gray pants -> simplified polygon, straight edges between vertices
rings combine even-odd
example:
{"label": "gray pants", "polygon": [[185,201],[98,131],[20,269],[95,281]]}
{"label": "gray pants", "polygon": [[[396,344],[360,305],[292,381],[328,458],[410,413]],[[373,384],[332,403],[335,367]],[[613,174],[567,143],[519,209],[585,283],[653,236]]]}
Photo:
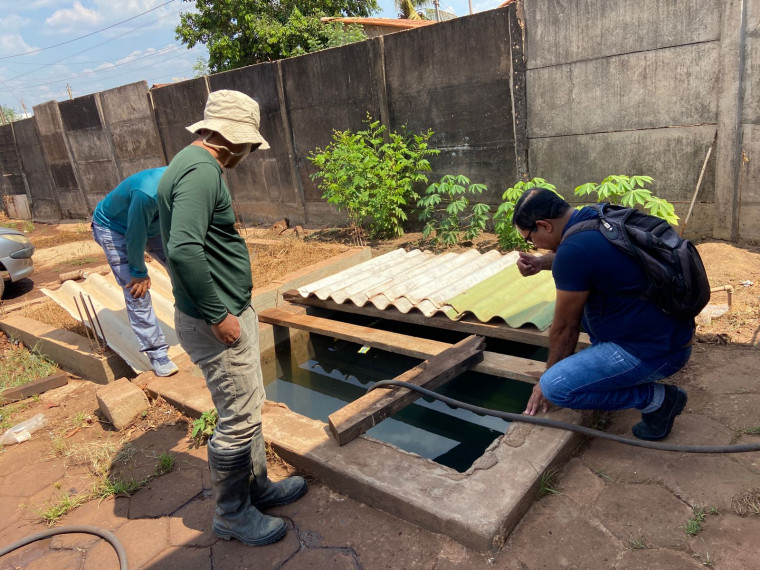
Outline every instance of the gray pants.
{"label": "gray pants", "polygon": [[221,450],[233,450],[249,445],[255,430],[261,423],[261,407],[265,398],[265,394],[259,356],[258,316],[250,306],[239,317],[242,336],[230,347],[217,340],[210,326],[204,320],[194,318],[175,309],[175,330],[180,343],[193,362],[201,368],[219,417],[213,440],[214,446]]}

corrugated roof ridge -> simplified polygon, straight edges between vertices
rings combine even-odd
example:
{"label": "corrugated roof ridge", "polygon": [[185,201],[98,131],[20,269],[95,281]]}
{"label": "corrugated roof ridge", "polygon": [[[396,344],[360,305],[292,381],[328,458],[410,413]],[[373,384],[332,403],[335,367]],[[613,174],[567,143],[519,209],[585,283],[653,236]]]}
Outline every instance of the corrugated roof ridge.
{"label": "corrugated roof ridge", "polygon": [[357,275],[357,278],[337,289],[333,289],[331,293],[332,299],[339,303],[344,303],[348,298],[354,302],[352,297],[359,294],[359,298],[366,287],[372,286],[384,278],[386,272],[394,273],[398,268],[403,266],[422,254],[419,249],[415,249],[398,259],[394,258],[385,260],[385,263],[373,267],[373,271]]}

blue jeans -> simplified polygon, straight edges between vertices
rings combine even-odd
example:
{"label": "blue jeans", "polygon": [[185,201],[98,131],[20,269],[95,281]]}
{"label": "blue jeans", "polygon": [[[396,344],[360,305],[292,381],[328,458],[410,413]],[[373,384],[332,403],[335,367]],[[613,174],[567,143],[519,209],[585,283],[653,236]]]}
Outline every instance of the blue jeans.
{"label": "blue jeans", "polygon": [[[129,322],[138,340],[141,353],[145,352],[151,361],[167,356],[169,347],[166,341],[152,306],[151,296],[149,291],[141,298],[133,298],[126,286],[132,279],[128,263],[128,257],[126,245],[126,237],[122,234],[99,225],[93,222],[92,227],[94,239],[103,249],[117,282],[123,290]],[[145,251],[149,253],[166,268],[167,263],[160,236],[148,238]]]}
{"label": "blue jeans", "polygon": [[258,316],[250,306],[238,317],[241,330],[241,337],[230,346],[218,341],[209,324],[203,320],[192,317],[175,308],[175,330],[181,346],[203,373],[218,415],[218,421],[212,440],[217,449],[235,450],[249,445],[262,421],[261,411],[265,395],[259,352]]}
{"label": "blue jeans", "polygon": [[635,408],[645,413],[653,412],[661,406],[665,395],[664,386],[655,382],[674,374],[685,365],[691,355],[691,345],[658,357],[642,359],[632,355],[612,342],[599,342],[558,362],[542,375],[540,384],[543,395],[554,405],[575,409],[617,410]]}

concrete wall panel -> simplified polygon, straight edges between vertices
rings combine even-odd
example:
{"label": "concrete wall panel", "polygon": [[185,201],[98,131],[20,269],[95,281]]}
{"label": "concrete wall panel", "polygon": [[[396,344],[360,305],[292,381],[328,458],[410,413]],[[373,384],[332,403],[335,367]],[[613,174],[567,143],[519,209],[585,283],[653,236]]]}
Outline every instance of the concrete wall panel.
{"label": "concrete wall panel", "polygon": [[147,82],[141,81],[99,93],[103,115],[112,141],[116,159],[116,163],[120,178],[124,178],[141,170],[162,166],[166,164],[162,146],[149,98]]}
{"label": "concrete wall panel", "polygon": [[210,90],[233,89],[245,93],[258,102],[260,110],[260,131],[269,144],[271,149],[256,151],[239,166],[227,173],[229,186],[245,223],[261,223],[287,217],[294,223],[304,223],[303,199],[299,191],[299,186],[293,167],[293,156],[289,125],[280,96],[279,63],[264,63],[240,69],[209,76]]}
{"label": "concrete wall panel", "polygon": [[7,195],[26,194],[25,187],[23,181],[15,143],[12,125],[8,124],[0,126],[0,195]]}
{"label": "concrete wall panel", "polygon": [[61,215],[57,202],[52,192],[50,176],[33,118],[29,118],[14,123],[14,130],[19,153],[27,179],[27,183],[30,191],[32,212],[35,219],[59,219]]}
{"label": "concrete wall panel", "polygon": [[39,137],[44,156],[51,174],[52,191],[58,204],[61,216],[65,218],[84,218],[90,214],[90,208],[80,187],[69,152],[63,129],[62,119],[57,102],[52,101],[34,107],[34,121]]}
{"label": "concrete wall panel", "polygon": [[[375,119],[380,119],[380,110],[378,100],[376,78],[373,72],[373,66],[371,42],[366,41],[281,61],[284,95],[292,131],[296,166],[306,202],[321,201],[321,193],[309,177],[316,171],[307,159],[308,155],[317,148],[323,148],[331,142],[333,130],[347,130],[357,131],[364,128],[363,121],[368,113]],[[339,217],[328,221],[340,221]]]}
{"label": "concrete wall panel", "polygon": [[760,243],[760,184],[757,183],[760,179],[760,125],[745,124],[743,128],[743,136],[742,147],[746,160],[742,161],[739,179],[738,238],[752,240],[756,243]]}
{"label": "concrete wall panel", "polygon": [[[655,194],[668,200],[675,205],[677,214],[683,218],[687,213],[706,154],[715,132],[715,126],[692,127],[544,138],[531,140],[530,167],[531,175],[544,178],[553,183],[564,197],[574,202],[574,188],[586,182],[599,182],[610,174],[649,175],[655,179],[650,188]],[[710,204],[714,199],[715,169],[712,160],[706,169],[698,197],[698,202]],[[711,235],[712,219],[705,219],[706,210],[701,215],[694,217],[687,226],[693,234]]]}
{"label": "concrete wall panel", "polygon": [[625,2],[609,0],[523,0],[526,20],[526,58],[529,69],[629,53],[718,40],[721,34],[720,29],[722,0],[640,0],[636,2]]}
{"label": "concrete wall panel", "polygon": [[[760,69],[760,30],[757,33],[746,38],[743,84],[744,88],[742,118],[742,122],[747,123],[760,124],[760,73],[752,71]],[[760,0],[756,3],[760,4]]]}
{"label": "concrete wall panel", "polygon": [[410,32],[389,35],[384,38],[389,121],[392,128],[398,129],[405,124],[415,132],[434,130],[431,145],[442,152],[430,160],[433,171],[428,175],[431,183],[448,174],[463,174],[490,187],[486,201],[501,202],[496,189],[517,178],[510,84],[511,61],[509,31],[509,9],[500,9],[456,19]]}
{"label": "concrete wall panel", "polygon": [[205,78],[198,78],[152,90],[151,93],[159,135],[162,142],[167,163],[183,148],[195,139],[194,135],[186,130],[186,127],[202,119],[208,93]]}
{"label": "concrete wall panel", "polygon": [[636,53],[528,71],[527,80],[528,115],[528,133],[530,138],[537,137],[700,124],[717,122],[717,90],[720,74],[719,58],[721,45],[717,42]]}
{"label": "concrete wall panel", "polygon": [[116,162],[110,134],[102,119],[99,103],[99,94],[92,94],[59,103],[61,118],[79,188],[83,192],[88,209],[87,216],[91,213],[98,201],[119,183],[121,178]]}

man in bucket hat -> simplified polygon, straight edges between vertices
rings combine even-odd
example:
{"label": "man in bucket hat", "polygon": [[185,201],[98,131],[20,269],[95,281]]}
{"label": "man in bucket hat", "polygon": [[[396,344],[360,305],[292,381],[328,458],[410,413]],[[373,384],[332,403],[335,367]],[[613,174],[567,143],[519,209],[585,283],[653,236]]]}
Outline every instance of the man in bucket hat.
{"label": "man in bucket hat", "polygon": [[298,475],[273,484],[267,477],[265,444],[262,432],[261,406],[265,397],[258,348],[258,318],[251,305],[252,282],[250,260],[245,242],[234,227],[235,219],[230,193],[222,177],[223,168],[235,168],[251,151],[270,148],[259,132],[259,106],[253,99],[238,91],[222,90],[209,93],[203,120],[188,127],[198,138],[174,157],[160,181],[158,193],[161,232],[171,270],[175,307],[175,329],[181,345],[203,372],[218,414],[218,424],[208,443],[208,457],[216,506],[212,528],[217,536],[228,540],[233,537],[248,545],[265,545],[281,539],[286,534],[286,524],[282,519],[261,514],[268,507],[290,503],[303,495],[308,486]]}

